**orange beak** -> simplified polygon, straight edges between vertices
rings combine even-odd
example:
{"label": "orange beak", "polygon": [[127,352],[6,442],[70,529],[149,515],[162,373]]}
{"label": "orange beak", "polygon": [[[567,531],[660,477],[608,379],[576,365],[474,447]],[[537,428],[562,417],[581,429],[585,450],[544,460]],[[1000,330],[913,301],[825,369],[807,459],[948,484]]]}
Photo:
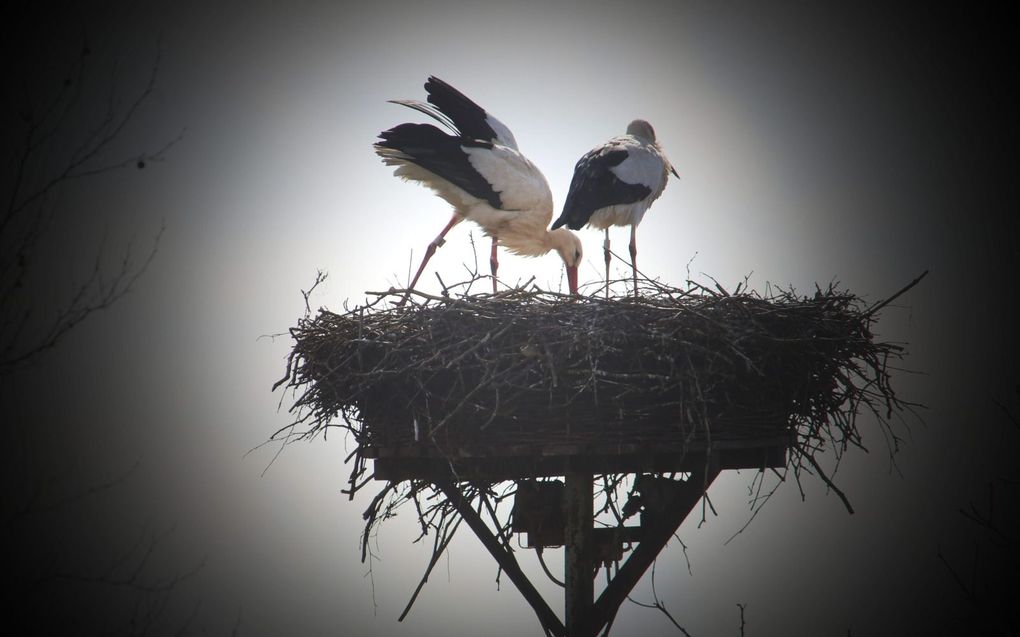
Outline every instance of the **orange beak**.
{"label": "orange beak", "polygon": [[576,265],[574,266],[566,266],[568,284],[571,295],[578,295],[578,270]]}

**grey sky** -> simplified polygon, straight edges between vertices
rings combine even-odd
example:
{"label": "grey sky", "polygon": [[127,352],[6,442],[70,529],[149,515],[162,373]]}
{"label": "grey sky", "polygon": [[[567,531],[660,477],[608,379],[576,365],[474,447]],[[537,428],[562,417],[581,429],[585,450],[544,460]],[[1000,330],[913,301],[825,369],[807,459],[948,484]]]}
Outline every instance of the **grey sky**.
{"label": "grey sky", "polygon": [[[748,635],[895,634],[924,625],[957,601],[936,551],[961,545],[959,507],[982,497],[986,478],[1002,468],[995,400],[1008,401],[1018,377],[1012,321],[1000,297],[1016,294],[1016,225],[997,225],[1010,200],[996,195],[1000,138],[992,137],[993,100],[970,70],[996,51],[963,18],[862,10],[638,3],[381,3],[249,4],[141,2],[91,28],[109,33],[101,45],[123,53],[125,86],[141,78],[162,32],[159,91],[126,135],[125,146],[152,147],[188,129],[165,162],[76,184],[64,197],[74,211],[51,250],[50,270],[68,278],[92,258],[91,246],[105,235],[114,253],[133,237],[138,254],[165,222],[158,258],[130,297],[75,331],[52,356],[4,389],[18,418],[51,432],[40,445],[54,466],[58,491],[111,478],[140,460],[129,481],[73,515],[54,540],[79,557],[130,543],[142,527],[167,530],[154,569],[205,564],[179,591],[175,612],[202,603],[194,624],[212,634],[227,632],[241,613],[241,635],[534,635],[539,625],[508,580],[496,591],[495,566],[464,528],[404,624],[395,622],[429,559],[428,546],[412,545],[416,520],[406,515],[383,525],[370,580],[357,550],[366,499],[346,500],[343,437],[290,446],[264,474],[276,447],[247,452],[288,421],[289,398],[268,391],[283,372],[290,340],[282,334],[304,310],[300,292],[321,268],[331,275],[312,302],[335,309],[399,282],[449,217],[447,205],[422,187],[397,181],[370,149],[377,132],[420,116],[385,100],[423,97],[423,80],[435,73],[483,105],[512,129],[522,150],[545,172],[560,207],[577,157],[640,117],[650,121],[681,179],[671,181],[638,230],[641,268],[673,285],[706,274],[731,287],[748,275],[753,288],[790,284],[805,292],[834,280],[871,300],[888,295],[928,268],[925,283],[883,314],[879,337],[909,342],[908,367],[924,375],[896,374],[902,397],[927,404],[926,427],[914,424],[895,473],[890,468],[878,429],[864,425],[871,453],[850,456],[838,474],[858,513],[851,516],[818,485],[808,485],[806,500],[789,484],[742,536],[722,545],[746,521],[749,474],[724,475],[710,493],[720,515],[697,530],[694,518],[680,528],[694,574],[673,542],[658,562],[656,582],[661,598],[692,635],[739,635],[737,603],[747,603]],[[421,281],[456,280],[471,259],[468,224],[461,224],[433,259]],[[500,277],[561,286],[562,265],[553,255],[533,260],[505,255]],[[614,625],[621,634],[671,634],[668,623],[653,611],[626,605]],[[600,233],[586,229],[581,283],[601,278]],[[561,599],[527,555],[525,568],[555,609]],[[623,251],[627,230],[610,235]],[[647,579],[635,597],[649,599]]]}

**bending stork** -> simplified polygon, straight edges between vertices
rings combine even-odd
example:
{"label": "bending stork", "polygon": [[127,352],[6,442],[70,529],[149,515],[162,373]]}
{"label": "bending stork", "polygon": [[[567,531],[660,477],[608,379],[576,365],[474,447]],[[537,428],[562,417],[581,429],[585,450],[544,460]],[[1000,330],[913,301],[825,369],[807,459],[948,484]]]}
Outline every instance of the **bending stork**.
{"label": "bending stork", "polygon": [[606,273],[606,298],[609,296],[610,243],[608,230],[610,226],[631,226],[630,253],[632,262],[635,298],[637,296],[636,241],[636,228],[651,205],[663,192],[670,172],[679,177],[656,141],[653,127],[645,120],[634,120],[628,125],[626,135],[613,138],[585,154],[577,163],[562,213],[552,225],[554,229],[566,225],[575,231],[586,225],[605,230],[604,252]]}
{"label": "bending stork", "polygon": [[582,257],[582,246],[576,235],[565,229],[547,230],[553,214],[552,195],[545,177],[518,149],[513,135],[505,125],[450,85],[435,77],[429,77],[424,86],[428,94],[428,103],[412,100],[395,100],[391,102],[415,109],[437,120],[454,134],[449,134],[430,124],[405,123],[379,134],[381,140],[373,146],[386,165],[396,166],[395,176],[424,184],[453,206],[454,212],[449,222],[427,248],[424,258],[408,288],[413,289],[429,260],[451,229],[465,219],[474,220],[492,240],[490,263],[494,294],[498,267],[497,244],[521,256],[541,256],[555,249],[565,263],[570,293],[577,294],[577,269]]}

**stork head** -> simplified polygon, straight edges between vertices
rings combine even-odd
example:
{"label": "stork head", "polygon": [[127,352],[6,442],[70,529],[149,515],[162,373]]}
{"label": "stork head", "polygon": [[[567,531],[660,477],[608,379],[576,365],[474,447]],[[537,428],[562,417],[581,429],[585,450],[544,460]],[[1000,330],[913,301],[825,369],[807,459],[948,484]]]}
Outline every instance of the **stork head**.
{"label": "stork head", "polygon": [[646,120],[636,119],[631,122],[627,128],[626,133],[653,144],[656,140],[655,132],[653,128]]}
{"label": "stork head", "polygon": [[[627,134],[646,142],[657,146],[655,133],[653,128],[647,121],[638,119],[632,121],[627,128]],[[666,168],[675,176],[679,178],[679,175],[673,166],[666,160]],[[665,160],[664,154],[663,159]]]}
{"label": "stork head", "polygon": [[549,235],[553,247],[562,259],[566,267],[568,283],[571,294],[578,295],[578,267],[583,257],[582,245],[578,237],[568,229],[562,227],[551,231]]}

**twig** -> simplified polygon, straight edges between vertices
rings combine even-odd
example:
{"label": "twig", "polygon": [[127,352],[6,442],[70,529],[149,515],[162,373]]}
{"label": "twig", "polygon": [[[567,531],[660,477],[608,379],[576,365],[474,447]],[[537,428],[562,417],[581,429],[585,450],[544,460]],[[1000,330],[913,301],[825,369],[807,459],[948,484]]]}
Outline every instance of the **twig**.
{"label": "twig", "polygon": [[924,272],[894,294],[886,299],[878,302],[866,310],[865,314],[870,317],[915,286],[930,272],[926,269]]}

